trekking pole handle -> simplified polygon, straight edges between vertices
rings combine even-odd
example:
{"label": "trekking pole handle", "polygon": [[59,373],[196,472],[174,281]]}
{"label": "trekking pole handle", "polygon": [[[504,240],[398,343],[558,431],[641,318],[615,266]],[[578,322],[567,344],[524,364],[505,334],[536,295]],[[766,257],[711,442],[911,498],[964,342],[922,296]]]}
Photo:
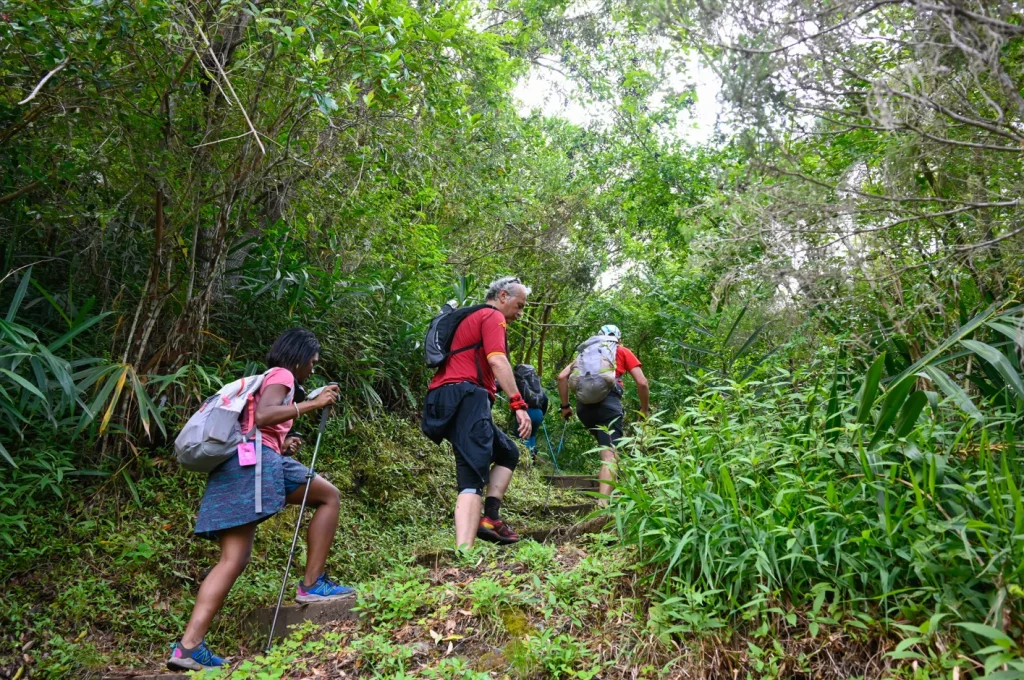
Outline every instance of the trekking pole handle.
{"label": "trekking pole handle", "polygon": [[[319,428],[319,434],[322,435],[325,430],[326,426],[332,406],[328,405],[323,408]],[[330,382],[327,386],[334,385],[338,385],[338,382]]]}

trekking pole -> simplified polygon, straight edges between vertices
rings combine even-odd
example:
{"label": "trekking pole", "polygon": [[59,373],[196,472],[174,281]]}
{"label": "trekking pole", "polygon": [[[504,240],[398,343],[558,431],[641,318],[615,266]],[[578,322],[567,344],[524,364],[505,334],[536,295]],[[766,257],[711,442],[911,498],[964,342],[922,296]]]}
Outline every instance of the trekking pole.
{"label": "trekking pole", "polygon": [[552,448],[550,437],[546,428],[546,424],[542,420],[542,426],[549,451],[549,454],[554,464],[555,469],[557,474],[561,474],[561,472],[557,460],[557,458]]}
{"label": "trekking pole", "polygon": [[[569,422],[570,421],[566,420],[563,428],[558,447],[558,452],[561,453],[565,435]],[[551,485],[550,483],[546,493],[544,508],[541,514],[546,514],[548,510],[549,499],[550,497]],[[557,464],[556,457],[552,456],[555,462],[556,468],[557,471]]]}
{"label": "trekking pole", "polygon": [[[329,404],[323,408],[313,454],[306,475],[306,484],[297,520],[289,554],[279,595],[272,620],[265,653],[269,653],[271,648],[275,629],[287,584],[301,526],[311,481],[315,474],[315,466],[319,445],[327,423],[331,407]],[[338,385],[332,382],[328,385]]]}

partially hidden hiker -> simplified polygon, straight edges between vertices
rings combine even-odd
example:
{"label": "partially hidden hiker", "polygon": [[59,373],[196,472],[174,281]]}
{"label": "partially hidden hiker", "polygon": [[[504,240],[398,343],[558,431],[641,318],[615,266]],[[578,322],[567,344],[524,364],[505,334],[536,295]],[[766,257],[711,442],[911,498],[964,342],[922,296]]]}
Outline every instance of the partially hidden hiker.
{"label": "partially hidden hiker", "polygon": [[549,401],[548,396],[542,385],[535,368],[529,364],[517,364],[513,370],[516,381],[516,388],[523,397],[527,405],[532,427],[530,436],[526,438],[525,443],[535,462],[537,453],[537,435],[543,423],[543,419],[549,407]]}
{"label": "partially hidden hiker", "polygon": [[[454,449],[458,497],[455,508],[456,547],[461,550],[471,547],[476,537],[498,543],[515,543],[520,536],[499,518],[501,504],[520,457],[516,443],[494,424],[491,412],[496,393],[496,382],[506,386],[516,385],[512,367],[509,361],[506,335],[507,323],[521,317],[530,290],[516,277],[505,277],[492,282],[486,291],[485,304],[456,309],[452,301],[431,322],[426,341],[427,364],[438,369],[429,385],[423,411],[422,430],[435,444],[447,439]],[[531,434],[531,423],[525,399],[518,392],[510,395],[509,404],[515,415],[519,437],[526,438]]]}
{"label": "partially hidden hiker", "polygon": [[621,331],[617,326],[609,324],[601,327],[599,334],[588,339],[577,347],[577,356],[558,376],[561,415],[566,421],[572,417],[573,411],[569,402],[570,386],[576,396],[577,416],[602,447],[601,454],[602,464],[599,476],[600,505],[606,505],[611,492],[611,482],[615,480],[616,445],[623,433],[624,410],[622,403],[623,386],[622,376],[628,372],[636,382],[641,412],[645,418],[649,413],[649,384],[634,353],[621,344]]}
{"label": "partially hidden hiker", "polygon": [[[308,468],[292,457],[302,442],[289,434],[293,421],[302,414],[319,411],[337,401],[338,386],[329,384],[313,400],[293,401],[296,388],[312,374],[321,348],[312,331],[292,328],[278,337],[267,355],[268,372],[248,379],[263,378],[257,389],[253,389],[237,423],[229,423],[247,435],[258,432],[257,440],[262,448],[259,467],[256,463],[256,448],[251,441],[239,444],[236,452],[210,472],[196,522],[195,535],[220,542],[221,557],[199,587],[192,614],[182,637],[175,642],[167,667],[173,670],[196,670],[223,665],[225,660],[213,654],[204,642],[205,634],[233,585],[250,560],[257,525],[281,511],[288,504],[301,504]],[[297,585],[295,601],[302,603],[329,600],[351,594],[353,589],[331,582],[324,569],[338,523],[340,501],[338,489],[317,474],[311,480],[307,503],[315,510],[307,531],[308,551],[304,577]],[[225,389],[232,388],[236,396],[243,380],[227,386],[203,405],[200,414],[218,400],[230,401]],[[175,445],[190,436],[187,424]],[[256,478],[261,478],[257,493]],[[207,424],[206,431],[217,425]]]}

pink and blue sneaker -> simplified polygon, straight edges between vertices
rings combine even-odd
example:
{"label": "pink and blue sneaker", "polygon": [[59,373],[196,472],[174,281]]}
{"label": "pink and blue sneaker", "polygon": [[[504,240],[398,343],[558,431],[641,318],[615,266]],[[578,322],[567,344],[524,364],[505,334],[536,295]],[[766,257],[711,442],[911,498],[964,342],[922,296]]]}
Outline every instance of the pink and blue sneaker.
{"label": "pink and blue sneaker", "polygon": [[168,669],[177,671],[198,670],[216,668],[226,665],[226,661],[212,653],[203,640],[194,648],[185,648],[179,640],[174,643],[171,656],[166,665]]}
{"label": "pink and blue sneaker", "polygon": [[340,585],[335,583],[329,579],[325,573],[321,575],[313,585],[308,587],[304,585],[303,581],[299,581],[297,592],[295,599],[297,603],[303,604],[333,600],[351,595],[355,592],[353,588]]}

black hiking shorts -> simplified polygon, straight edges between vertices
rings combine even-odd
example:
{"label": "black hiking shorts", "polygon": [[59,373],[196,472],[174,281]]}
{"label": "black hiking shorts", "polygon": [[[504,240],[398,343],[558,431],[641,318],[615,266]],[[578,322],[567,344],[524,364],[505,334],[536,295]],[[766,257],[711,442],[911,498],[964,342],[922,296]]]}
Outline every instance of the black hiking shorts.
{"label": "black hiking shorts", "polygon": [[623,407],[620,396],[613,392],[602,401],[595,404],[577,404],[577,415],[586,428],[594,435],[600,446],[607,448],[614,447],[623,435]]}
{"label": "black hiking shorts", "polygon": [[446,439],[451,443],[455,454],[457,487],[459,492],[469,489],[481,495],[488,482],[491,468],[495,465],[514,470],[519,462],[519,451],[513,440],[495,425],[492,418],[490,397],[487,391],[471,383],[464,382],[446,385],[428,391],[425,401],[421,428],[425,435],[437,444]]}

